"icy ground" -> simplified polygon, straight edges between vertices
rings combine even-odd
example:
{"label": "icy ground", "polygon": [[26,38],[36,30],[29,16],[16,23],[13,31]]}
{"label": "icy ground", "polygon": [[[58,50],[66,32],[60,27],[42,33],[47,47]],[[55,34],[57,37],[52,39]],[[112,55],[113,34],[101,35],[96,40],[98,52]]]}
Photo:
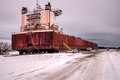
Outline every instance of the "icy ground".
{"label": "icy ground", "polygon": [[120,80],[120,52],[114,50],[106,51],[107,50],[100,52],[95,52],[87,54],[79,53],[74,54],[76,55],[72,55],[72,53],[63,53],[45,54],[41,54],[27,55],[13,56],[5,57],[1,55],[0,56],[0,80]]}

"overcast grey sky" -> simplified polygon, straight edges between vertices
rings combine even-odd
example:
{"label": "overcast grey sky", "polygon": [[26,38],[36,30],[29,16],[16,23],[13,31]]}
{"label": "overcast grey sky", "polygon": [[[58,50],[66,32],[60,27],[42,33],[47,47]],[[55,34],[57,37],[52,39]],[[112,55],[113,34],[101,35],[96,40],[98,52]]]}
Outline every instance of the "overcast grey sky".
{"label": "overcast grey sky", "polygon": [[[96,43],[98,43],[99,46],[112,46],[116,47],[120,46],[120,0],[39,0],[39,3],[43,9],[44,7],[44,5],[48,3],[46,2],[51,2],[52,8],[53,9],[59,8],[62,9],[63,13],[61,16],[57,17],[57,23],[61,29],[62,28],[64,29],[62,30],[66,33],[82,38],[86,40],[92,41]],[[14,32],[18,32],[20,31],[21,21],[21,9],[23,6],[28,7],[29,10],[33,10],[34,9],[36,4],[36,0],[0,0],[0,42],[1,40],[10,41],[11,39],[11,33]]]}

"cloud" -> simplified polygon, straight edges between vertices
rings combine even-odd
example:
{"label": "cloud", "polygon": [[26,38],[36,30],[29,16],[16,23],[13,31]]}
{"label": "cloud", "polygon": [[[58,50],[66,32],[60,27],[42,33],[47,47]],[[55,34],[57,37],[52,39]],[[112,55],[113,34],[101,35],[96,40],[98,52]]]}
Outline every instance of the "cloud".
{"label": "cloud", "polygon": [[[57,17],[57,24],[58,24],[60,28],[64,28],[64,32],[78,37],[98,43],[101,46],[120,46],[120,24],[120,15],[119,17],[120,11],[120,4],[119,6],[120,0],[80,0],[39,0],[39,3],[43,9],[44,7],[44,5],[47,4],[48,1],[51,2],[52,7],[53,9],[58,8],[62,9],[63,10],[63,14],[61,16]],[[12,32],[16,32],[20,31],[21,21],[21,8],[24,6],[28,7],[31,11],[32,10],[35,8],[36,2],[35,0],[11,0],[13,1],[7,0],[1,0],[0,3],[0,39],[2,38],[7,39],[11,39],[11,37],[10,37]]]}

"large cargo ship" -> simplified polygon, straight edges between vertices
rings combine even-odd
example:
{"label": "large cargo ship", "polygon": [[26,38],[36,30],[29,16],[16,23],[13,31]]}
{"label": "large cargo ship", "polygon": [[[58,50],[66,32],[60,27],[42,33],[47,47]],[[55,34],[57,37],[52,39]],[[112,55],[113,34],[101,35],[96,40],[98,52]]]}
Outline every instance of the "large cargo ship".
{"label": "large cargo ship", "polygon": [[32,53],[48,52],[56,52],[60,50],[72,49],[76,49],[81,50],[88,48],[97,49],[98,45],[95,43],[81,39],[82,38],[75,37],[71,35],[65,34],[66,33],[62,32],[62,28],[61,30],[58,30],[59,27],[58,26],[56,23],[56,17],[61,15],[62,14],[62,10],[58,9],[56,10],[52,10],[51,7],[51,3],[50,5],[49,1],[47,5],[45,5],[45,9],[42,9],[38,3],[36,5],[36,9],[32,10],[34,11],[29,11],[28,12],[27,7],[23,7],[21,11],[22,13],[21,12],[22,17],[21,32],[12,33],[12,48],[13,50],[17,50],[21,53],[19,54],[28,53]]}

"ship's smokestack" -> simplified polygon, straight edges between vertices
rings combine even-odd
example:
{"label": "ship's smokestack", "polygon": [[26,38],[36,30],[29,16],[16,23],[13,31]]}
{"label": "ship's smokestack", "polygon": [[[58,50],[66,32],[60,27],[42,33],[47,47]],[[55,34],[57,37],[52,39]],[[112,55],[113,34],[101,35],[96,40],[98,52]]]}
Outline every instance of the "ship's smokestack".
{"label": "ship's smokestack", "polygon": [[22,7],[22,14],[26,14],[28,12],[27,7]]}
{"label": "ship's smokestack", "polygon": [[22,7],[21,13],[22,15],[22,20],[21,27],[21,31],[23,31],[25,24],[25,14],[28,13],[27,7]]}
{"label": "ship's smokestack", "polygon": [[47,5],[45,5],[45,10],[50,10],[51,12],[51,5],[49,1]]}

